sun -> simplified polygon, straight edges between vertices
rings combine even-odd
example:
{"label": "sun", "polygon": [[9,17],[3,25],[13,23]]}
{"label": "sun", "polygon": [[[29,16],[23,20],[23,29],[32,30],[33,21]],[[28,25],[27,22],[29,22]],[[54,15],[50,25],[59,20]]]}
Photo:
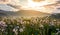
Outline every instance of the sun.
{"label": "sun", "polygon": [[28,0],[28,7],[33,7],[31,8],[41,6],[40,2],[39,2],[35,0]]}
{"label": "sun", "polygon": [[50,13],[51,12],[55,10],[55,6],[49,6],[49,5],[57,3],[54,1],[56,0],[51,1],[53,0],[37,0],[39,1],[35,0],[28,0],[27,5],[23,6],[22,9],[27,10],[33,10],[37,11]]}
{"label": "sun", "polygon": [[47,1],[49,0],[28,0],[27,8],[28,7],[32,7],[30,8],[38,7],[51,4],[55,3],[51,0]]}
{"label": "sun", "polygon": [[31,1],[38,2],[43,1],[45,0],[33,0]]}

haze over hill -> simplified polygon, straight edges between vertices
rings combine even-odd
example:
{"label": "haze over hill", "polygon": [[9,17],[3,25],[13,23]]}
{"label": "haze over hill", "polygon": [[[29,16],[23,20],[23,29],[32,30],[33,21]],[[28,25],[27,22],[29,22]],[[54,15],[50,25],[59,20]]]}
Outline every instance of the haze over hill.
{"label": "haze over hill", "polygon": [[49,13],[45,13],[37,11],[31,10],[21,10],[17,12],[20,16],[44,16],[51,15]]}
{"label": "haze over hill", "polygon": [[50,14],[37,11],[31,10],[21,10],[17,12],[7,11],[0,10],[0,12],[1,13],[4,14],[2,15],[1,14],[0,15],[2,16],[5,15],[3,16],[45,16],[50,15]]}

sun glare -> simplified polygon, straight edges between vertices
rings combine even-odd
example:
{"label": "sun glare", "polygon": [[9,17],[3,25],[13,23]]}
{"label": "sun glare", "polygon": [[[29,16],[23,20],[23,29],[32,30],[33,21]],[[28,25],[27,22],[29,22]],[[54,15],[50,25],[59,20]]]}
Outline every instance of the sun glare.
{"label": "sun glare", "polygon": [[37,7],[41,5],[41,4],[38,3],[40,2],[35,2],[31,0],[28,0],[28,5],[26,6],[31,7]]}
{"label": "sun glare", "polygon": [[45,0],[33,0],[31,1],[38,2],[43,1]]}
{"label": "sun glare", "polygon": [[32,0],[28,0],[28,5],[26,6],[31,7],[38,7],[50,4],[55,3],[53,1],[49,0],[50,1],[46,0],[38,2],[36,2]]}
{"label": "sun glare", "polygon": [[[36,0],[36,1],[33,1],[33,0],[28,0],[28,2],[27,5],[22,7],[22,9],[24,9],[24,10],[36,10],[36,11],[46,12],[49,13],[53,11],[55,7],[54,6],[46,6],[47,5],[53,4],[56,3],[55,0],[44,0],[39,2]],[[46,7],[45,6],[46,6]]]}

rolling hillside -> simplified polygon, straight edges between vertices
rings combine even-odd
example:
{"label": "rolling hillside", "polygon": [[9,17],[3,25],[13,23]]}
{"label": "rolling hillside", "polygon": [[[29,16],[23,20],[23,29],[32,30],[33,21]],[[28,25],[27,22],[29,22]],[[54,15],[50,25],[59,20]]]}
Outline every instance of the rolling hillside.
{"label": "rolling hillside", "polygon": [[31,10],[23,10],[16,12],[21,16],[45,16],[50,15],[50,14],[37,11]]}
{"label": "rolling hillside", "polygon": [[38,12],[40,11],[28,10],[21,10],[17,12],[9,11],[0,10],[0,16],[46,16],[51,14],[46,13]]}

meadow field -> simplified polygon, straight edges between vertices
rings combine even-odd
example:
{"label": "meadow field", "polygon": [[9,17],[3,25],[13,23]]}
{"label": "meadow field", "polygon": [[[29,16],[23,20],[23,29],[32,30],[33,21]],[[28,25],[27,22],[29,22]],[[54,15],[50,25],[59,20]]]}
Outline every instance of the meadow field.
{"label": "meadow field", "polygon": [[60,35],[60,19],[59,18],[55,18],[48,16],[44,17],[0,17],[0,35]]}

